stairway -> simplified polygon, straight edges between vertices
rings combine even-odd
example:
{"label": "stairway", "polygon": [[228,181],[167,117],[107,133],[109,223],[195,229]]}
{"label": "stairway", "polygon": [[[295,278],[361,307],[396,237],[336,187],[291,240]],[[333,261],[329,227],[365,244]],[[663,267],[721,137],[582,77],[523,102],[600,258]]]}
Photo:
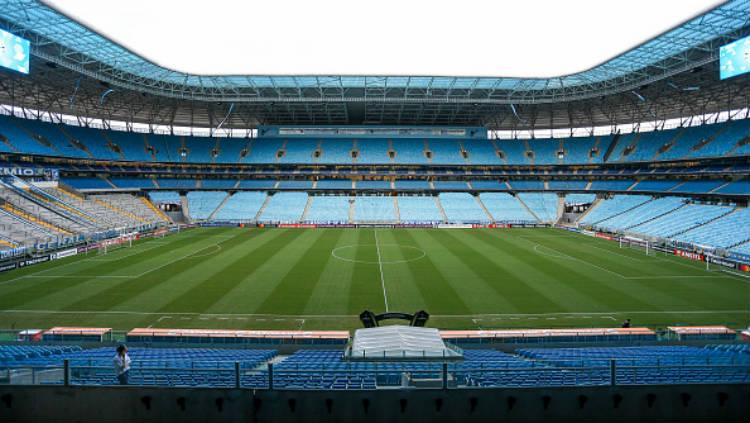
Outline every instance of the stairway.
{"label": "stairway", "polygon": [[399,204],[397,198],[399,197],[395,196],[393,198],[394,206],[394,210],[396,219],[396,223],[401,223],[400,215],[400,211]]}
{"label": "stairway", "polygon": [[715,221],[723,218],[737,211],[739,209],[735,207],[723,214],[699,224],[686,229],[667,236],[668,238],[672,238],[676,236],[680,235],[697,228],[706,225]]}
{"label": "stairway", "polygon": [[618,131],[613,137],[612,141],[604,154],[602,161],[604,163],[610,162],[609,161],[609,159],[611,155],[614,151],[621,138],[621,135]]}
{"label": "stairway", "polygon": [[728,181],[724,183],[711,190],[709,193],[714,193],[730,184],[735,181]]}
{"label": "stairway", "polygon": [[[14,182],[0,182],[0,186],[4,187],[8,190],[8,194],[17,196],[21,202],[17,203],[19,207],[29,209],[22,202],[26,202],[44,210],[74,224],[79,225],[81,230],[85,228],[89,228],[96,225],[96,219],[85,213],[63,203],[42,190],[14,176]],[[44,219],[50,220],[48,217]]]}
{"label": "stairway", "polygon": [[69,196],[73,201],[81,202],[85,201],[85,197],[80,193],[73,188],[65,184],[58,182],[58,186],[54,189],[64,196]]}
{"label": "stairway", "polygon": [[489,218],[490,222],[495,222],[495,220],[493,216],[481,200],[481,199],[478,194],[477,196],[474,196],[474,197],[476,201]]}
{"label": "stairway", "polygon": [[[75,217],[65,215],[65,217],[73,220],[85,225],[96,225],[97,221],[93,217],[71,205],[70,205],[59,199],[53,197],[48,194],[43,195],[28,188],[25,193],[37,202],[42,204],[45,208],[53,210],[58,207],[66,212],[73,213]],[[87,220],[85,221],[81,221],[76,218],[82,218]]]}
{"label": "stairway", "polygon": [[[314,198],[314,196],[308,194],[307,201],[300,219],[301,222],[305,222],[307,218],[310,209]],[[314,181],[314,184],[318,182]]]}
{"label": "stairway", "polygon": [[563,196],[558,196],[558,204],[555,222],[559,222],[563,215],[565,210],[565,197]]}
{"label": "stairway", "polygon": [[686,206],[687,206],[687,203],[683,203],[677,207],[653,217],[646,220],[640,222],[634,225],[629,226],[625,228],[626,230],[654,220],[669,214]]}
{"label": "stairway", "polygon": [[542,218],[541,220],[523,201],[520,197],[516,195],[515,197],[524,208],[539,222],[542,222]]}
{"label": "stairway", "polygon": [[77,139],[69,134],[65,129],[65,125],[59,124],[55,126],[63,135],[67,140],[70,145],[82,151],[90,158],[94,158],[94,155],[90,151],[87,146]]}
{"label": "stairway", "polygon": [[592,223],[592,227],[593,226],[597,225],[603,222],[632,211],[633,210],[651,202],[655,200],[654,199],[653,197],[648,200],[642,203],[640,203],[630,208],[609,216],[599,221],[595,222]]}
{"label": "stairway", "polygon": [[68,236],[73,235],[73,233],[61,227],[52,224],[39,218],[28,212],[15,206],[9,202],[5,202],[2,206],[4,210],[36,226]]}
{"label": "stairway", "polygon": [[[140,201],[146,205],[150,209],[158,216],[163,220],[169,223],[172,220],[162,210],[154,205],[147,197],[143,196],[144,197],[139,197]],[[226,199],[220,204],[219,209],[223,205]]]}
{"label": "stairway", "polygon": [[447,223],[448,219],[444,209],[440,201],[439,196],[435,196],[434,199],[437,207],[442,217],[444,222]]}
{"label": "stairway", "polygon": [[30,226],[43,233],[49,236],[54,237],[59,236],[59,233],[51,229],[45,227],[41,225],[28,220],[23,217],[18,215],[11,211],[6,210],[4,202],[0,207],[0,215],[5,215],[11,219],[20,223],[26,225]]}
{"label": "stairway", "polygon": [[351,197],[349,204],[348,217],[348,223],[354,223],[355,221],[355,205],[356,197]]}
{"label": "stairway", "polygon": [[[106,144],[109,149],[113,153],[117,155],[120,160],[126,160],[123,150],[116,143],[112,142],[111,138],[107,135],[107,131],[98,131],[101,136],[105,139],[107,143]],[[117,145],[117,149],[113,148]]]}
{"label": "stairway", "polygon": [[189,210],[189,203],[186,196],[184,195],[180,195],[180,202],[182,213],[185,218],[186,222],[192,222],[192,221]]}
{"label": "stairway", "polygon": [[601,203],[602,199],[600,198],[596,198],[591,204],[588,209],[587,209],[582,213],[581,213],[575,221],[576,225],[588,214],[593,210]]}
{"label": "stairway", "polygon": [[10,248],[16,248],[17,246],[17,245],[11,242],[4,239],[0,238],[0,246],[2,246]]}
{"label": "stairway", "polygon": [[93,201],[101,205],[106,208],[107,208],[120,215],[140,222],[146,224],[150,223],[142,218],[126,210],[120,209],[120,208],[101,200],[95,198]]}
{"label": "stairway", "polygon": [[227,194],[217,206],[209,215],[206,220],[209,221],[213,220],[215,215],[219,212],[231,196],[228,192]]}
{"label": "stairway", "polygon": [[259,221],[270,201],[272,196],[271,195],[267,195],[262,205],[256,214],[253,220],[255,221]]}

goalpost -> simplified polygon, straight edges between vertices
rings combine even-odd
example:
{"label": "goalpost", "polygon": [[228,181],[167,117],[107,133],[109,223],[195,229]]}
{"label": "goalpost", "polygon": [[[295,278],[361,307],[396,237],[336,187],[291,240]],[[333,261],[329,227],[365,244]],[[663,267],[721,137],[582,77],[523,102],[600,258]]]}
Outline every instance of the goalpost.
{"label": "goalpost", "polygon": [[654,255],[655,251],[651,242],[647,240],[642,239],[633,237],[626,236],[619,238],[619,248],[628,248],[640,250],[644,251],[646,255]]}
{"label": "goalpost", "polygon": [[116,238],[105,240],[100,243],[98,250],[98,255],[106,255],[111,252],[115,251],[122,248],[131,248],[136,235],[135,233],[128,233],[120,235]]}
{"label": "goalpost", "polygon": [[720,255],[716,255],[708,252],[704,257],[706,266],[706,271],[719,272],[726,273],[750,281],[750,274],[736,270],[738,267],[737,263],[726,260]]}

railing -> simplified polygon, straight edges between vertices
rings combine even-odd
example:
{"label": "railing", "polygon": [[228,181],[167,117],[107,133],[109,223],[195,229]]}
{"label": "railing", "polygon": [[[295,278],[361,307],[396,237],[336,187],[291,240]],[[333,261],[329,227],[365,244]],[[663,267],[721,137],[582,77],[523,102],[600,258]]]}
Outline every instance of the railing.
{"label": "railing", "polygon": [[[167,365],[164,361],[157,360],[152,363],[141,362],[134,364],[129,373],[129,386],[230,388],[290,390],[332,390],[419,389],[474,389],[530,387],[553,387],[696,384],[747,384],[750,380],[750,367],[749,363],[690,365],[621,365],[613,360],[604,365],[551,366],[538,362],[533,366],[518,365],[509,367],[490,366],[473,368],[455,363],[436,363],[419,367],[379,364],[368,367],[332,368],[328,366],[306,368],[290,365],[275,365],[268,363],[223,361],[182,363],[178,366]],[[72,361],[66,360],[60,364],[11,367],[0,367],[0,385],[86,385],[107,386],[119,384],[112,366],[102,361],[88,363],[80,360]]]}

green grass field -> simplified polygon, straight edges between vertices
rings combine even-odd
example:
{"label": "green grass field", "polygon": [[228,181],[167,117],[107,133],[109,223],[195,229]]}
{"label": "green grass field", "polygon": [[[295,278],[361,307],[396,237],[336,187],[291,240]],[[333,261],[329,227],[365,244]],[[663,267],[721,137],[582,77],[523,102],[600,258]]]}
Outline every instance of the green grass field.
{"label": "green grass field", "polygon": [[362,310],[413,312],[424,308],[432,315],[429,325],[444,328],[616,327],[628,316],[635,326],[663,327],[672,324],[724,324],[734,327],[746,326],[750,318],[750,283],[744,278],[706,269],[704,264],[664,255],[648,256],[641,250],[621,248],[615,243],[553,229],[430,230],[426,229],[264,229],[204,228],[191,230],[169,237],[149,240],[102,255],[95,252],[0,274],[0,328],[45,328],[57,325],[105,326],[123,330],[135,327],[309,329],[352,329],[360,326],[357,316]]}

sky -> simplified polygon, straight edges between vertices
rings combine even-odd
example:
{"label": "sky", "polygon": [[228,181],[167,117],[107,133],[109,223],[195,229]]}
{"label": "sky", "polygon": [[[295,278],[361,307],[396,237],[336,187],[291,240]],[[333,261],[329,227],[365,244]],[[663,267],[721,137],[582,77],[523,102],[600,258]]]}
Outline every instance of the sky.
{"label": "sky", "polygon": [[44,0],[47,4],[153,62],[169,69],[200,75],[401,75],[534,77],[544,78],[568,75],[592,68],[721,3],[715,0],[409,0],[126,0]]}

